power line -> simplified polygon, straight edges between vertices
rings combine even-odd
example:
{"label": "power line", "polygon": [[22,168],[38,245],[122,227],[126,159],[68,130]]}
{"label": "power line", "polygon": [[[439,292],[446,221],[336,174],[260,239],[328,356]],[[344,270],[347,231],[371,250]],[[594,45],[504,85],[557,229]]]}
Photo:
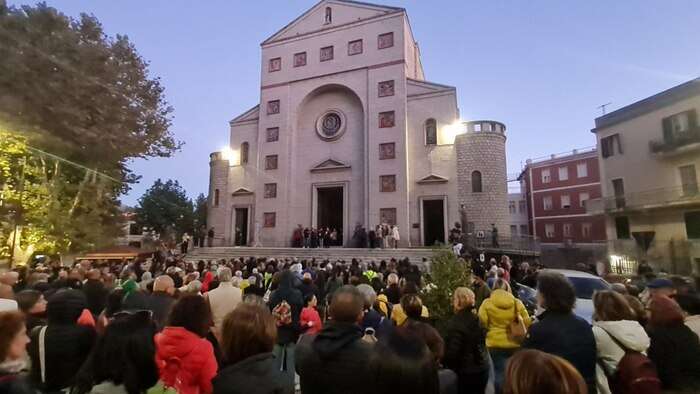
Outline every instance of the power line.
{"label": "power line", "polygon": [[59,161],[69,164],[73,166],[87,171],[92,172],[99,176],[120,184],[123,182],[106,174],[78,163],[74,162],[70,160],[56,155],[28,145],[26,145],[27,149],[34,152],[47,156]]}

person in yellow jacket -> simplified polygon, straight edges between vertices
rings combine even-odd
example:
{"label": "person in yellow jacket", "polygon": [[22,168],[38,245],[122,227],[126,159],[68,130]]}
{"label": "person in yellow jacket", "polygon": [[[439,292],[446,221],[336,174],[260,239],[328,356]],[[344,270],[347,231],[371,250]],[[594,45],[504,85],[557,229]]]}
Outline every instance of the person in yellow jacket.
{"label": "person in yellow jacket", "polygon": [[521,301],[512,295],[509,283],[502,279],[498,279],[494,284],[490,297],[483,302],[478,312],[479,318],[483,327],[487,330],[486,343],[494,365],[496,392],[500,392],[500,388],[502,384],[506,362],[520,347],[518,340],[509,336],[509,328],[518,315],[527,328],[531,323],[530,316]]}

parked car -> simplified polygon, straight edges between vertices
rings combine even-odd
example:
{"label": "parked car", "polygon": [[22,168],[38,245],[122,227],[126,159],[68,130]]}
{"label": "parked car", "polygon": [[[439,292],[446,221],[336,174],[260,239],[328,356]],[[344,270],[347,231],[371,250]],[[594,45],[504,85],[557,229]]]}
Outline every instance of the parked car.
{"label": "parked car", "polygon": [[[573,285],[577,298],[574,312],[579,316],[591,323],[594,309],[592,298],[595,291],[600,290],[607,290],[611,287],[609,283],[597,276],[584,272],[572,270],[556,269],[548,269],[547,272],[558,272],[564,275]],[[537,304],[536,291],[537,290],[521,284],[517,284],[516,293],[531,314],[535,309]]]}

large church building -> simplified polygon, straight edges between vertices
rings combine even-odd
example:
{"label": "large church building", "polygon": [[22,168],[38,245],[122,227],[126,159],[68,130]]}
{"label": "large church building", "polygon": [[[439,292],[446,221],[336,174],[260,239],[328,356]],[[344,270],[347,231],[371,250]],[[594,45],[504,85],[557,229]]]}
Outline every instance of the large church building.
{"label": "large church building", "polygon": [[509,235],[504,124],[494,121],[460,121],[455,87],[426,81],[420,54],[405,9],[345,0],[322,0],[262,43],[260,103],[230,121],[230,147],[211,154],[208,221],[207,226],[215,231],[215,246],[258,245],[269,247],[289,247],[296,226],[336,228],[347,247],[356,226],[373,227],[380,223],[397,224],[402,247],[431,245],[446,241],[453,222],[466,222],[471,232],[489,231],[494,223],[501,235]]}

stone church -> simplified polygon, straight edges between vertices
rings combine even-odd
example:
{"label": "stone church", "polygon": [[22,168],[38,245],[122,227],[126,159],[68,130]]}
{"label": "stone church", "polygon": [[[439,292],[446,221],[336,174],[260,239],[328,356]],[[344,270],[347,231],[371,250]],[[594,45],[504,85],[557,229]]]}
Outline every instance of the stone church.
{"label": "stone church", "polygon": [[322,0],[262,43],[260,102],[230,121],[230,146],[210,156],[208,228],[215,228],[215,245],[290,247],[292,234],[296,226],[336,228],[346,247],[357,224],[370,228],[382,223],[398,225],[401,247],[426,246],[447,241],[449,228],[457,221],[466,222],[471,232],[489,231],[493,222],[502,236],[508,233],[505,139],[505,125],[499,122],[484,120],[461,122],[454,87],[426,80],[419,50],[405,9],[346,0]]}

